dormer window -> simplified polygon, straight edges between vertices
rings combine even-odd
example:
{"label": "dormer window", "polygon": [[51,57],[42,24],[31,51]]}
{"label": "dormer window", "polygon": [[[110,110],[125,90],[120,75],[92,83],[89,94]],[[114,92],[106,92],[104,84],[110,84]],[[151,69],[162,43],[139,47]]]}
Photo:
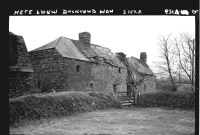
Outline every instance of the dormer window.
{"label": "dormer window", "polygon": [[79,72],[80,68],[80,65],[77,65],[76,67],[76,71]]}

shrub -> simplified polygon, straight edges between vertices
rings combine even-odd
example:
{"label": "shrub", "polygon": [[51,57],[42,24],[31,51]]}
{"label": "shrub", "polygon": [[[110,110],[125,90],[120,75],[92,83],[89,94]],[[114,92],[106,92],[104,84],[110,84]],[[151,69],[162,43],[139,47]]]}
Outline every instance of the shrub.
{"label": "shrub", "polygon": [[138,98],[138,102],[137,106],[148,107],[168,107],[172,108],[189,109],[194,109],[195,107],[195,96],[196,95],[187,93],[179,92],[155,92],[151,93],[147,93],[142,95]]}
{"label": "shrub", "polygon": [[105,106],[100,106],[101,108],[108,107],[121,108],[121,105],[120,100],[115,96],[111,94],[113,93],[103,93],[102,91],[102,93],[91,91],[93,92],[87,92],[89,96],[91,96],[97,98],[99,101],[99,103],[103,103],[101,104]]}
{"label": "shrub", "polygon": [[[167,82],[157,82],[156,85],[156,89],[162,91],[166,92],[169,91],[176,91],[177,89],[178,88],[174,88],[171,83]],[[177,85],[174,87],[179,87]]]}
{"label": "shrub", "polygon": [[192,91],[191,85],[189,84],[182,84],[182,85],[178,87],[178,91],[182,92],[191,93],[191,94],[195,92]]}
{"label": "shrub", "polygon": [[56,93],[40,93],[28,95],[20,96],[22,97],[14,98],[9,100],[9,124],[13,124],[22,120],[29,119],[27,120],[41,119],[39,118],[58,116],[66,115],[70,115],[76,113],[95,110],[97,109],[116,108],[121,108],[121,105],[117,98],[111,95],[106,93],[94,92],[58,92]]}

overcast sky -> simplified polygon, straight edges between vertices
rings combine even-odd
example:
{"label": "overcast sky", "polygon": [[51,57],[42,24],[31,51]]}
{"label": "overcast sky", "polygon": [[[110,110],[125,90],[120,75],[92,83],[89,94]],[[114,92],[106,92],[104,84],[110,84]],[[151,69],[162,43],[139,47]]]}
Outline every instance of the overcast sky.
{"label": "overcast sky", "polygon": [[163,35],[169,35],[171,32],[173,37],[183,32],[187,32],[194,36],[195,36],[195,16],[148,16],[9,16],[9,31],[15,34],[23,36],[28,50],[29,51],[46,44],[52,41],[61,36],[73,39],[78,40],[78,34],[81,32],[86,31],[91,33],[91,43],[95,44],[109,48],[114,52],[124,52],[128,57],[133,56],[139,58],[140,52],[147,52],[147,62],[153,70],[153,62],[160,58],[158,56],[159,53],[158,48],[159,37]]}

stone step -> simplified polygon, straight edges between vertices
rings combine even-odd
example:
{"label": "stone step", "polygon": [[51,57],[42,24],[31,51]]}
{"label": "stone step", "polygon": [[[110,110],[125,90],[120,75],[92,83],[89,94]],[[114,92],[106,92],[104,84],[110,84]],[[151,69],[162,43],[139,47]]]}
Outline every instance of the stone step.
{"label": "stone step", "polygon": [[132,103],[123,103],[122,106],[125,106],[132,105]]}
{"label": "stone step", "polygon": [[130,103],[128,102],[132,103],[135,101],[133,100],[126,100],[122,101],[119,102],[123,103]]}

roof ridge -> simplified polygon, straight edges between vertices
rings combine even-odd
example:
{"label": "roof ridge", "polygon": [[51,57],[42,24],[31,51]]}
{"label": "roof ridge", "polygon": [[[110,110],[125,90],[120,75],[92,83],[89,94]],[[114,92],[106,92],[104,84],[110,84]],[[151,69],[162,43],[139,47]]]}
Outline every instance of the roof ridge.
{"label": "roof ridge", "polygon": [[[111,51],[111,49],[110,48],[99,45],[91,43],[89,44],[95,47],[97,46],[98,47],[105,48]],[[80,42],[80,40],[74,39],[69,38],[62,36],[63,37],[73,41]]]}
{"label": "roof ridge", "polygon": [[[38,48],[40,51],[40,47],[41,48],[48,45],[53,42],[57,40],[59,40],[55,43],[57,44],[53,47],[51,48],[55,48],[56,47],[58,42],[61,37],[61,36],[57,38],[41,46],[29,51],[29,52],[38,51]],[[43,49],[42,48],[42,50],[43,50]]]}
{"label": "roof ridge", "polygon": [[92,45],[95,47],[99,47],[104,48],[111,51],[112,53],[112,50],[110,48],[99,45],[93,44],[89,44]]}
{"label": "roof ridge", "polygon": [[60,37],[65,38],[71,40],[76,40],[74,39],[63,36],[60,36]]}
{"label": "roof ridge", "polygon": [[62,37],[61,35],[58,39],[58,42],[57,40],[55,47],[54,45],[54,49],[58,44],[60,41]]}

